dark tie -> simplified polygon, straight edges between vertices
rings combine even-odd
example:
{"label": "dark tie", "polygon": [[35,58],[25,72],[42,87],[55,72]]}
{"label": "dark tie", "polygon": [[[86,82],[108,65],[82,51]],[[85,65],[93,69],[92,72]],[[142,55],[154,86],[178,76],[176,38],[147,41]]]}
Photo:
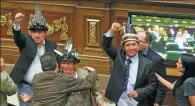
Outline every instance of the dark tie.
{"label": "dark tie", "polygon": [[127,92],[127,86],[129,77],[129,73],[130,63],[132,62],[131,59],[127,59],[127,63],[125,69],[124,81],[123,84],[121,94],[125,92],[126,90]]}

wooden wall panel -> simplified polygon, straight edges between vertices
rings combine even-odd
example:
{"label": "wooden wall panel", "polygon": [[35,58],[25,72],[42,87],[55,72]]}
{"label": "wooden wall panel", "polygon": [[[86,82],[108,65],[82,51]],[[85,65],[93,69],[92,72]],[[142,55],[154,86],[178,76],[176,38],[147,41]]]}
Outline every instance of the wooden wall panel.
{"label": "wooden wall panel", "polygon": [[[67,36],[65,38],[69,37],[73,37],[74,47],[78,49],[78,51],[81,55],[81,59],[86,60],[81,62],[82,65],[87,65],[94,66],[95,68],[99,67],[97,72],[103,73],[104,68],[105,66],[108,74],[110,69],[111,64],[110,60],[102,49],[101,47],[102,35],[105,32],[110,28],[112,22],[117,22],[121,23],[121,24],[127,20],[127,12],[129,11],[156,12],[174,14],[178,15],[183,14],[190,15],[194,15],[194,6],[193,8],[194,3],[182,3],[181,1],[176,3],[176,0],[174,0],[175,4],[168,1],[154,5],[154,1],[148,1],[142,2],[134,0],[130,0],[112,1],[108,0],[104,1],[99,1],[91,2],[90,0],[84,1],[78,1],[72,0],[68,1],[56,1],[51,3],[50,1],[39,1],[41,7],[42,13],[46,18],[50,26],[51,25],[56,25],[56,20],[62,25],[63,23],[63,27],[66,26],[66,28],[62,28],[46,37],[51,40],[56,41],[60,47],[63,47],[64,41],[61,36],[62,33]],[[25,33],[28,31],[27,27],[30,15],[34,13],[34,9],[36,2],[32,1],[2,1],[1,4],[1,15],[10,14],[10,18],[13,23],[15,13],[20,12],[24,13],[26,17],[22,23],[22,29]],[[7,57],[11,56],[11,51],[16,54],[13,60],[17,60],[17,49],[13,41],[13,37],[7,34],[7,30],[6,25],[4,26],[1,25],[1,39],[2,43],[1,48],[4,51],[1,51],[2,55]],[[120,33],[117,33],[114,38],[113,43],[116,46],[120,44],[121,38]],[[171,75],[177,75],[175,76],[181,75],[173,68],[167,67],[167,73]],[[9,58],[8,61],[13,63],[17,61],[11,61]],[[7,45],[8,42],[14,46]],[[100,66],[99,62],[104,64],[101,65]],[[176,6],[169,6],[174,5]]]}
{"label": "wooden wall panel", "polygon": [[[74,12],[73,14],[74,7],[68,7],[70,6],[64,7],[65,6],[46,5],[42,5],[41,3],[41,10],[43,15],[46,19],[49,25],[53,27],[51,28],[54,28],[53,33],[51,29],[51,31],[49,35],[46,38],[54,41],[59,43],[57,44],[60,45],[64,44],[64,39],[63,38],[73,37],[73,23]],[[10,21],[5,22],[7,23],[11,21],[12,23],[10,24],[13,24],[15,14],[18,12],[20,12],[24,14],[25,16],[24,20],[21,22],[22,30],[23,32],[28,33],[28,23],[30,19],[30,16],[34,14],[35,3],[15,2],[2,2],[1,14],[1,18],[3,14],[10,14]],[[8,34],[7,33],[7,32],[11,32],[12,34],[12,29],[6,26],[2,26],[2,17],[1,19],[1,56],[5,58],[6,58],[6,62],[14,64],[16,61],[18,57],[18,50],[13,40],[13,36]],[[62,35],[67,35],[64,37],[60,36]],[[12,55],[13,52],[16,55]],[[12,25],[9,24],[11,27],[12,28]],[[68,28],[65,28],[65,24],[66,26]]]}
{"label": "wooden wall panel", "polygon": [[[73,41],[74,47],[78,49],[78,51],[81,55],[81,60],[83,60],[80,65],[85,66],[87,65],[96,68],[98,72],[104,74],[104,73],[109,74],[110,70],[110,61],[109,59],[101,48],[102,34],[104,32],[108,29],[109,19],[109,9],[106,10],[107,4],[101,3],[79,2],[75,2],[57,1],[53,3],[47,2],[39,2],[42,13],[45,18],[50,26],[55,26],[53,32],[49,30],[49,34],[46,38],[58,43],[58,46],[63,47],[64,42],[68,37],[72,37]],[[34,14],[35,2],[31,1],[8,1],[3,3],[2,9],[4,13],[11,13],[12,21],[14,20],[14,15],[18,12],[24,13],[25,17],[21,24],[22,26],[22,31],[28,33],[28,24],[30,17]],[[15,63],[18,57],[18,51],[14,44],[12,36],[8,37],[9,42],[13,44],[15,48],[16,56],[10,55],[11,49],[6,48],[13,48],[7,44],[7,39],[1,39],[3,45],[1,47],[2,51],[1,52],[3,57],[5,57],[8,63]],[[4,28],[4,32],[1,32],[1,35],[5,35],[6,28]],[[94,10],[93,6],[97,7]],[[65,34],[65,37],[60,36]],[[92,24],[95,22],[94,27]],[[86,9],[86,3],[88,7]],[[107,68],[101,68],[105,66]],[[14,58],[7,58],[12,57]],[[14,4],[14,9],[13,7]]]}
{"label": "wooden wall panel", "polygon": [[13,37],[9,35],[12,35],[9,33],[12,33],[12,25],[11,24],[13,23],[13,19],[14,9],[8,8],[3,8],[5,9],[1,9],[1,27],[2,25],[1,30],[1,36],[0,34],[1,38],[11,38]]}
{"label": "wooden wall panel", "polygon": [[[74,47],[78,49],[78,51],[81,55],[81,63],[77,66],[90,66],[95,68],[98,74],[105,76],[108,80],[112,63],[110,59],[102,49],[101,44],[103,35],[102,34],[108,30],[113,22],[117,22],[122,23],[127,21],[127,17],[128,11],[134,11],[156,13],[162,13],[180,15],[191,15],[195,16],[195,2],[176,0],[157,0],[159,1],[153,0],[104,0],[77,0],[45,1],[24,1],[18,0],[14,1],[1,1],[1,34],[0,32],[1,39],[1,56],[5,58],[6,62],[9,64],[15,64],[19,55],[18,50],[13,40],[13,36],[10,35],[10,30],[7,35],[8,26],[2,26],[2,15],[9,14],[10,12],[10,19],[13,23],[14,15],[18,12],[24,13],[25,17],[24,21],[22,23],[22,32],[28,32],[28,22],[31,14],[34,14],[34,10],[36,2],[40,3],[41,10],[50,26],[51,25],[57,26],[61,25],[58,31],[50,34],[47,38],[56,42],[57,42],[59,47],[64,47],[64,39],[62,39],[61,34],[68,36],[73,38],[73,43]],[[176,76],[180,76],[181,74],[175,70],[177,68],[167,67],[167,74],[169,77]],[[116,33],[113,41],[113,45],[116,46],[120,44],[122,34]],[[170,91],[169,91],[166,98],[164,103],[168,105],[175,105],[175,103],[171,103],[173,98]],[[7,20],[5,24],[10,23]]]}
{"label": "wooden wall panel", "polygon": [[[64,41],[61,36],[61,34],[66,35],[65,38],[69,37],[73,37],[74,47],[78,49],[78,51],[81,55],[81,59],[83,59],[86,61],[81,61],[81,64],[86,65],[94,66],[95,68],[99,67],[98,72],[104,73],[102,67],[106,67],[106,73],[109,73],[110,68],[111,64],[110,60],[102,49],[101,47],[102,35],[105,32],[110,28],[112,22],[117,22],[121,23],[121,24],[127,20],[127,12],[129,11],[156,12],[174,14],[181,15],[179,14],[194,15],[194,12],[193,3],[186,3],[178,2],[177,4],[175,0],[175,7],[169,5],[174,5],[174,3],[168,1],[154,5],[154,1],[147,1],[143,2],[132,0],[110,1],[111,0],[91,2],[90,0],[86,1],[77,1],[71,0],[69,1],[56,1],[52,3],[49,1],[39,1],[41,7],[42,13],[46,18],[47,22],[51,25],[56,25],[56,20],[62,25],[63,23],[63,27],[66,26],[66,28],[59,28],[59,30],[55,32],[50,34],[47,38],[56,42],[58,42],[59,47],[63,47]],[[14,17],[15,13],[20,12],[24,13],[25,17],[24,21],[22,23],[22,32],[27,32],[28,31],[27,27],[29,19],[31,14],[34,14],[34,9],[36,2],[32,1],[3,1],[1,4],[1,16],[6,14],[10,14],[11,22],[13,22]],[[10,56],[9,52],[14,51],[15,55],[14,60],[17,60],[17,49],[13,41],[13,37],[9,33],[11,32],[6,25],[4,26],[1,25],[1,39],[2,43],[1,48],[4,51],[1,51],[2,55],[8,57]],[[112,43],[116,46],[120,44],[121,38],[121,34],[117,32]],[[167,73],[171,75],[176,75],[176,76],[180,75],[175,68],[171,68],[167,67]],[[13,63],[17,61],[11,61],[11,59],[8,59],[8,61]],[[14,46],[7,45],[7,41],[8,42]],[[104,64],[97,66],[100,62]],[[7,31],[9,32],[7,35]]]}

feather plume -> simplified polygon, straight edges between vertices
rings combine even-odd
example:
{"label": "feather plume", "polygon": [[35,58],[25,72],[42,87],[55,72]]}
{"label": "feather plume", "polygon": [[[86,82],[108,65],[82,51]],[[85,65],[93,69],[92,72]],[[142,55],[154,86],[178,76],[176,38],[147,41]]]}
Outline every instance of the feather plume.
{"label": "feather plume", "polygon": [[54,48],[54,52],[61,56],[63,56],[63,53],[55,49]]}
{"label": "feather plume", "polygon": [[72,44],[72,38],[68,38],[68,39],[65,44],[65,48],[64,46],[65,52],[66,50],[68,54],[72,49],[73,45]]}

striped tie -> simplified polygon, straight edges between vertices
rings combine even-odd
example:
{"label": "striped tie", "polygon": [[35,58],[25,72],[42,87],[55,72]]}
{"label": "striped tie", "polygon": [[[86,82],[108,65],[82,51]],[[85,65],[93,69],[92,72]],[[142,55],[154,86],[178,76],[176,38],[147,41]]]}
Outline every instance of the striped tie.
{"label": "striped tie", "polygon": [[122,88],[121,94],[127,91],[127,86],[129,77],[129,73],[130,63],[132,62],[131,59],[127,59],[127,62],[125,70],[124,80]]}

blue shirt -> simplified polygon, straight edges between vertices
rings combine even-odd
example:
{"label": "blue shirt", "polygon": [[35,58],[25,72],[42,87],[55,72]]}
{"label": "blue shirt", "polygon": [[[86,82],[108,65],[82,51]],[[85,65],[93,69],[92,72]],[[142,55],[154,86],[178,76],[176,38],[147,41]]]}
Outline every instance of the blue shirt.
{"label": "blue shirt", "polygon": [[[130,64],[129,72],[129,76],[127,88],[127,93],[128,93],[135,90],[134,89],[134,88],[136,81],[138,69],[139,58],[138,57],[138,52],[135,56],[130,58],[132,62]],[[130,57],[126,56],[127,59],[126,60]],[[126,64],[127,64],[127,63],[125,60]]]}
{"label": "blue shirt", "polygon": [[147,49],[142,53],[146,56],[147,56],[149,49]]}

